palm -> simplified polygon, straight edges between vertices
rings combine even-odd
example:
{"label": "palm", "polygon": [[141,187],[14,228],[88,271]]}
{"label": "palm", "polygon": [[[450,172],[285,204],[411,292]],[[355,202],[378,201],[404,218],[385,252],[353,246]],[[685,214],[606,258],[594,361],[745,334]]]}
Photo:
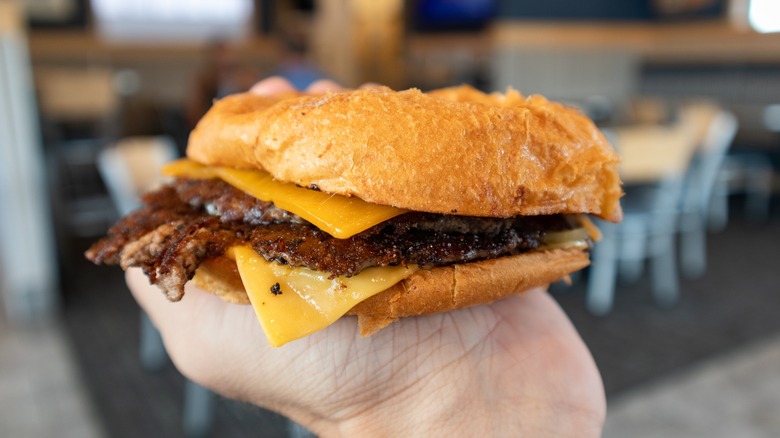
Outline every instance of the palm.
{"label": "palm", "polygon": [[367,408],[401,409],[404,400],[424,394],[430,403],[467,403],[452,394],[468,394],[472,400],[502,400],[512,396],[517,402],[546,406],[562,405],[595,417],[603,415],[603,392],[599,375],[587,350],[568,320],[550,297],[538,290],[495,303],[443,314],[404,319],[367,338],[360,338],[355,318],[346,318],[320,332],[277,349],[269,346],[250,306],[226,304],[216,297],[192,288],[180,303],[168,304],[138,270],[127,276],[132,290],[160,327],[172,357],[185,374],[227,395],[293,414],[297,411],[316,412],[331,418],[348,418]]}
{"label": "palm", "polygon": [[[549,296],[537,290],[523,297],[515,297],[496,303],[444,314],[404,319],[368,338],[359,338],[355,321],[349,319],[291,348],[290,355],[313,376],[309,384],[319,389],[318,404],[327,399],[336,406],[354,404],[358,399],[357,407],[385,404],[392,409],[409,397],[410,393],[425,394],[431,403],[463,403],[463,400],[451,400],[449,394],[467,394],[471,397],[484,400],[502,400],[508,396],[543,405],[569,404],[580,410],[596,413],[603,404],[600,377],[587,350],[568,320]],[[283,357],[288,353],[277,351]]]}

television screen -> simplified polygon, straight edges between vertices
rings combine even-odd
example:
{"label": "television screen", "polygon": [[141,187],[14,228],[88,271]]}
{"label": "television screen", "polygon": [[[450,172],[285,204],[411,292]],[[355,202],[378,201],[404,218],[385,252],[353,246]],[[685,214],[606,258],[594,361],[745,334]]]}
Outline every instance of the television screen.
{"label": "television screen", "polygon": [[496,16],[497,0],[415,0],[411,9],[413,26],[417,31],[473,30],[479,30],[489,23]]}

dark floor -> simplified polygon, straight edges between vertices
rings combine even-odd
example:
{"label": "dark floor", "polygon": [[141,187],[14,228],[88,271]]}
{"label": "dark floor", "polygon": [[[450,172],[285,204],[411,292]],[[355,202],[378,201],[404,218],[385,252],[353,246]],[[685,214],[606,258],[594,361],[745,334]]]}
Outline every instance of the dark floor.
{"label": "dark floor", "polygon": [[[702,279],[683,281],[681,302],[671,309],[658,309],[652,303],[649,284],[645,279],[636,284],[618,288],[614,311],[607,317],[593,317],[584,310],[584,288],[582,283],[552,292],[570,316],[591,350],[602,374],[609,397],[640,384],[674,372],[696,362],[722,354],[780,331],[780,217],[766,225],[754,225],[735,217],[724,232],[709,236],[709,269]],[[125,288],[121,272],[117,269],[94,267],[78,258],[78,253],[88,242],[76,242],[73,249],[74,260],[66,275],[65,321],[69,336],[104,427],[110,437],[181,437],[181,406],[184,381],[171,365],[158,372],[147,372],[140,367],[137,355],[138,337],[138,308]],[[214,436],[284,436],[286,423],[277,416],[241,403],[218,399]]]}
{"label": "dark floor", "polygon": [[691,364],[771,335],[780,331],[780,222],[777,218],[769,225],[758,225],[733,221],[724,232],[708,237],[708,271],[701,279],[682,280],[680,301],[675,307],[664,309],[653,305],[649,281],[645,279],[634,285],[621,286],[617,291],[614,310],[607,317],[593,317],[584,308],[584,286],[579,284],[569,290],[555,291],[554,295],[573,321],[590,349],[601,371],[608,396],[612,396],[633,386],[664,375]]}
{"label": "dark floor", "polygon": [[[184,392],[184,379],[170,362],[160,371],[149,371],[142,368],[138,356],[139,334],[139,308],[126,288],[122,271],[117,268],[97,268],[81,257],[76,259],[66,277],[67,285],[64,316],[64,322],[87,389],[93,400],[99,418],[108,437],[163,437],[184,437],[182,426],[182,403]],[[250,405],[217,397],[214,428],[211,437],[244,437],[248,436],[279,437],[286,436],[287,422],[281,416]],[[88,240],[73,243],[74,251],[87,246]]]}

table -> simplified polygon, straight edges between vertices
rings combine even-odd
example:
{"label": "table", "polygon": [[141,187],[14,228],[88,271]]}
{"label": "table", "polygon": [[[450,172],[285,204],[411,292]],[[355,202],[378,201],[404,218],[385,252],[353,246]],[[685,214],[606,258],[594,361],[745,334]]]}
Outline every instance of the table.
{"label": "table", "polygon": [[621,163],[619,167],[621,178],[625,184],[638,184],[658,182],[672,176],[680,176],[684,174],[696,150],[697,144],[694,133],[684,126],[639,125],[613,129],[615,142],[614,146],[621,157]]}

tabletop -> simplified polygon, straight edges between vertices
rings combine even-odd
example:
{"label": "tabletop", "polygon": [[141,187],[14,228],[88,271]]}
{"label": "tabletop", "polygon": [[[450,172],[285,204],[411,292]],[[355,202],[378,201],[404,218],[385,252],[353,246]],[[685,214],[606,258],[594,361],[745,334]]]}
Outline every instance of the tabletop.
{"label": "tabletop", "polygon": [[621,179],[626,183],[649,183],[661,180],[667,177],[682,175],[687,168],[696,148],[696,144],[688,133],[680,129],[675,129],[663,126],[651,125],[619,128],[614,130],[615,146],[621,158],[620,171]]}
{"label": "tabletop", "polygon": [[679,118],[676,122],[668,124],[641,124],[617,127],[610,129],[615,149],[621,157],[620,172],[622,180],[627,184],[653,183],[669,177],[683,176],[698,148],[703,142],[710,122],[717,109],[710,105],[697,104],[687,106],[681,109]]}

